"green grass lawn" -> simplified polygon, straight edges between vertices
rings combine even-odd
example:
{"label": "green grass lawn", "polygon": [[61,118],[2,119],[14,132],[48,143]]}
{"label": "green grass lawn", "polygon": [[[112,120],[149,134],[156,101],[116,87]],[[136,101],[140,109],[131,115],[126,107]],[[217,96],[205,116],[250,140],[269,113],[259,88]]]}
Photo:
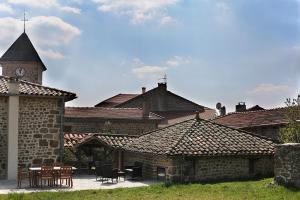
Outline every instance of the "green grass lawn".
{"label": "green grass lawn", "polygon": [[162,200],[167,199],[190,199],[219,200],[236,199],[240,200],[257,199],[264,199],[275,200],[279,199],[296,200],[300,200],[300,190],[288,189],[284,187],[271,184],[272,179],[265,179],[258,181],[252,181],[234,182],[211,184],[201,184],[179,185],[175,185],[167,187],[161,184],[146,187],[122,189],[104,190],[91,190],[71,192],[42,192],[27,194],[18,194],[0,195],[0,199],[8,199],[25,200],[29,199],[48,200],[85,200],[83,199],[92,200],[98,199],[119,200],[128,200],[141,199],[145,200],[156,199]]}

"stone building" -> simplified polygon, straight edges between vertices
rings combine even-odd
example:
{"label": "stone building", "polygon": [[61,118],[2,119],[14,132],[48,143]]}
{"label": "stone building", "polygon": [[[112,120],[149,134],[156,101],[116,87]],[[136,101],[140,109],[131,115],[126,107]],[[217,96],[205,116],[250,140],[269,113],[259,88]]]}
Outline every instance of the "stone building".
{"label": "stone building", "polygon": [[76,98],[76,94],[69,92],[40,85],[42,82],[42,72],[47,69],[41,60],[25,32],[24,32],[3,55],[0,60],[1,65],[3,68],[2,74],[5,76],[0,76],[0,172],[0,179],[16,179],[18,165],[22,165],[26,167],[39,164],[54,162],[62,158],[63,148],[63,122],[65,102],[70,101]]}
{"label": "stone building", "polygon": [[193,118],[196,112],[200,112],[200,117],[204,119],[211,119],[215,117],[216,113],[214,109],[211,109],[193,102],[167,90],[167,83],[158,83],[158,87],[157,87],[148,91],[147,92],[145,87],[142,88],[142,94],[119,94],[103,101],[94,106],[96,107],[117,108],[142,108],[150,111],[163,117],[165,120],[160,123],[160,127],[180,122],[189,119]]}
{"label": "stone building", "polygon": [[264,138],[241,130],[234,129],[201,119],[198,115],[196,119],[192,119],[163,128],[158,129],[136,137],[131,136],[96,134],[69,134],[65,135],[65,147],[82,146],[89,144],[98,147],[103,147],[111,151],[112,161],[116,167],[122,169],[126,166],[132,166],[136,162],[142,163],[143,167],[143,178],[156,180],[162,174],[166,182],[199,182],[242,179],[257,177],[273,176],[273,161],[275,144],[270,140]]}
{"label": "stone building", "polygon": [[257,176],[271,176],[273,173],[273,164],[274,148],[275,144],[271,141],[256,135],[240,130],[234,129],[201,119],[197,115],[196,119],[189,120],[148,133],[139,137],[125,147],[124,160],[126,166],[138,161],[143,163],[144,177],[147,178],[156,179],[158,173],[164,173],[166,177],[166,181],[175,182],[190,182],[240,179],[249,178]]}
{"label": "stone building", "polygon": [[269,138],[276,142],[280,142],[280,128],[284,127],[288,122],[288,120],[286,116],[287,112],[287,107],[270,109],[252,111],[236,112],[230,113],[224,116],[218,117],[212,120],[215,122],[227,126],[255,133]]}
{"label": "stone building", "polygon": [[91,107],[66,107],[65,112],[65,129],[64,129],[66,133],[108,133],[112,134],[133,135],[143,134],[144,133],[158,128],[158,124],[163,120],[163,118],[153,113],[149,112],[145,113],[144,110],[137,108],[113,108]]}

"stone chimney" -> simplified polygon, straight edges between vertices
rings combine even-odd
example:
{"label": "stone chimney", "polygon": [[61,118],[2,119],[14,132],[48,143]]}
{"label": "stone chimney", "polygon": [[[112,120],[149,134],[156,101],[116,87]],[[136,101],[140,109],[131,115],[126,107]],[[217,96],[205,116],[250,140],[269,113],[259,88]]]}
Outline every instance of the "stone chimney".
{"label": "stone chimney", "polygon": [[220,109],[220,116],[222,116],[226,115],[226,107],[224,106],[223,105]]}
{"label": "stone chimney", "polygon": [[167,83],[163,82],[165,83],[158,83],[158,88],[159,88],[166,91],[167,89]]}
{"label": "stone chimney", "polygon": [[195,119],[198,120],[200,119],[200,115],[199,111],[196,111],[196,114]]}
{"label": "stone chimney", "polygon": [[19,93],[19,82],[16,78],[12,77],[11,77],[8,82],[8,94],[11,95],[18,95]]}
{"label": "stone chimney", "polygon": [[245,102],[239,102],[237,106],[236,104],[236,112],[245,112],[246,110],[246,106]]}
{"label": "stone chimney", "polygon": [[146,93],[146,87],[142,87],[142,94]]}
{"label": "stone chimney", "polygon": [[150,114],[149,105],[147,100],[144,96],[143,100],[142,107],[143,118],[149,118],[149,112]]}

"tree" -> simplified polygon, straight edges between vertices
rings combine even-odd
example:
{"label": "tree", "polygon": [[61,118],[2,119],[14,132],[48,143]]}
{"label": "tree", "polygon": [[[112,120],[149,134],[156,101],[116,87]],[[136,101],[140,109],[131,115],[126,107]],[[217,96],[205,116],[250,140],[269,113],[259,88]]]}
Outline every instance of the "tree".
{"label": "tree", "polygon": [[289,97],[285,102],[287,106],[287,112],[286,116],[288,120],[288,125],[283,128],[281,128],[280,133],[282,141],[286,143],[300,143],[300,96],[299,94],[298,99],[293,99],[292,101]]}
{"label": "tree", "polygon": [[112,123],[110,121],[106,121],[104,124],[102,132],[103,131],[105,133],[109,134],[113,134],[114,132]]}

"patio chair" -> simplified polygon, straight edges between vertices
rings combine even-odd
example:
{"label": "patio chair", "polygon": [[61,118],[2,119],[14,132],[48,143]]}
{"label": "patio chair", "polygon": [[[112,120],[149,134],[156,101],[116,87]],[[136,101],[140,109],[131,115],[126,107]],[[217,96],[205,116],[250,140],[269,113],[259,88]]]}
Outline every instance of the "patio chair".
{"label": "patio chair", "polygon": [[99,177],[101,181],[103,177],[103,171],[102,166],[96,166],[95,169],[96,180],[97,182]]}
{"label": "patio chair", "polygon": [[59,172],[60,187],[62,187],[62,184],[63,180],[66,180],[66,185],[67,185],[72,188],[73,186],[72,171],[73,173],[72,168],[71,166],[62,166]]}
{"label": "patio chair", "polygon": [[142,179],[142,175],[143,163],[139,162],[135,162],[133,166],[125,166],[125,170],[126,174],[130,176],[132,180],[138,179]]}
{"label": "patio chair", "polygon": [[54,173],[53,166],[43,166],[42,165],[41,170],[39,177],[40,181],[40,186],[43,187],[43,182],[45,185],[46,181],[48,182],[48,186],[53,186],[54,184],[54,178],[53,171]]}
{"label": "patio chair", "polygon": [[17,184],[18,188],[21,188],[22,182],[23,180],[28,179],[30,187],[31,187],[31,177],[29,171],[25,170],[23,167],[19,166],[18,169],[17,180]]}
{"label": "patio chair", "polygon": [[102,176],[102,180],[101,180],[103,184],[104,179],[105,180],[109,181],[107,180],[110,179],[111,179],[113,184],[115,178],[117,183],[118,181],[118,169],[114,169],[113,170],[112,165],[103,165],[102,170],[103,174]]}

